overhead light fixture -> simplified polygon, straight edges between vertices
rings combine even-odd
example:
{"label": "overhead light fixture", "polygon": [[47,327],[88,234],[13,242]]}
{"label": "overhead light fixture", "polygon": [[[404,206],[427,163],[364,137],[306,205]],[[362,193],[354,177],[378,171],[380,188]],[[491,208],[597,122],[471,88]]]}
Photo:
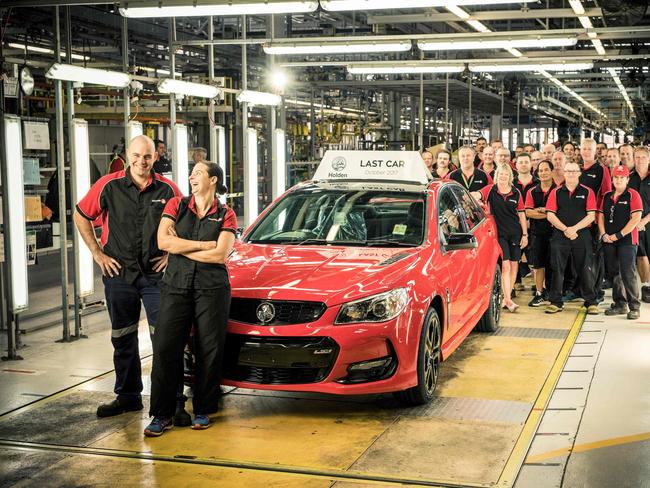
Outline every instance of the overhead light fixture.
{"label": "overhead light fixture", "polygon": [[564,91],[568,93],[590,109],[591,110],[599,115],[604,118],[608,117],[601,111],[592,104],[586,100],[576,92],[563,83],[545,70],[540,70],[539,72],[550,81]]}
{"label": "overhead light fixture", "polygon": [[[419,8],[445,7],[454,6],[470,6],[493,5],[512,3],[512,0],[404,0],[397,4],[391,0],[320,0],[321,8],[328,11],[371,10]],[[536,0],[524,0],[518,3],[528,3]]]}
{"label": "overhead light fixture", "polygon": [[583,15],[586,13],[584,8],[581,2],[581,0],[569,0],[569,3],[571,7],[576,15]]}
{"label": "overhead light fixture", "polygon": [[585,16],[579,16],[578,19],[583,27],[583,28],[588,29],[594,28],[593,27],[593,25],[589,17]]}
{"label": "overhead light fixture", "polygon": [[237,96],[237,100],[241,103],[248,103],[252,105],[277,106],[281,104],[282,100],[280,96],[272,93],[263,92],[247,90],[242,90]]}
{"label": "overhead light fixture", "polygon": [[465,39],[445,41],[432,40],[418,41],[418,48],[425,51],[460,50],[504,49],[525,48],[538,48],[561,47],[573,46],[578,42],[576,37],[540,37],[534,38],[506,39],[474,39],[476,40]]}
{"label": "overhead light fixture", "polygon": [[606,68],[612,77],[619,90],[621,94],[631,111],[635,111],[626,89],[622,83],[615,69],[610,67],[611,68]]}
{"label": "overhead light fixture", "polygon": [[606,51],[600,39],[591,39],[592,44],[599,55],[606,55]]}
{"label": "overhead light fixture", "polygon": [[[170,70],[149,67],[143,66],[136,66],[135,69],[136,71],[141,70],[154,73],[158,75],[169,76],[170,76]],[[180,72],[175,72],[175,77],[178,78],[182,77],[182,73]]]}
{"label": "overhead light fixture", "polygon": [[[52,49],[38,46],[30,45],[25,46],[25,44],[17,43],[8,43],[7,46],[12,48],[19,49],[25,51],[25,49],[29,52],[33,52],[45,54],[54,54],[54,50]],[[77,60],[86,61],[90,60],[90,57],[74,53],[72,53],[70,58]],[[64,59],[67,55],[65,52],[61,51],[60,56]]]}
{"label": "overhead light fixture", "polygon": [[535,71],[579,71],[593,68],[593,63],[556,63],[536,64],[515,63],[511,64],[482,64],[470,65],[469,67],[472,72],[507,72],[514,71],[518,72]]}
{"label": "overhead light fixture", "polygon": [[303,13],[314,12],[318,7],[318,1],[280,1],[276,0],[256,1],[211,3],[205,2],[197,5],[196,1],[190,4],[171,6],[156,6],[161,2],[157,0],[151,2],[152,6],[144,7],[131,7],[119,9],[121,15],[130,18],[170,17],[215,16],[229,16],[275,14]]}
{"label": "overhead light fixture", "polygon": [[455,5],[445,5],[446,9],[450,12],[462,19],[465,20],[470,18],[470,14],[461,8]]}
{"label": "overhead light fixture", "polygon": [[286,188],[286,154],[285,131],[281,129],[277,128],[273,131],[274,143],[274,156],[272,163],[272,197],[274,200],[284,193]]}
{"label": "overhead light fixture", "polygon": [[169,78],[161,80],[158,84],[158,93],[199,97],[211,99],[217,98],[222,92],[218,87],[211,85],[190,82]]}
{"label": "overhead light fixture", "polygon": [[[90,172],[89,147],[88,125],[87,121],[75,118],[73,121],[73,141],[74,153],[73,157],[74,163],[74,180],[75,196],[78,197],[87,194],[91,187]],[[94,293],[94,271],[93,258],[92,254],[87,246],[83,245],[83,241],[78,229],[75,229],[77,246],[75,254],[75,264],[76,278],[78,285],[79,296],[82,297],[90,295]]]}
{"label": "overhead light fixture", "polygon": [[128,86],[130,82],[130,76],[125,73],[92,68],[87,68],[68,64],[54,63],[48,70],[45,75],[47,78],[65,81],[77,82],[121,88]]}
{"label": "overhead light fixture", "polygon": [[245,136],[247,140],[246,150],[244,156],[245,165],[244,166],[244,224],[247,227],[254,222],[258,215],[258,155],[257,148],[258,140],[257,131],[253,128],[247,128],[245,131]]}
{"label": "overhead light fixture", "polygon": [[281,55],[325,54],[345,54],[368,53],[391,52],[404,52],[410,50],[412,46],[411,41],[407,40],[403,41],[394,41],[390,42],[374,41],[371,39],[365,39],[360,41],[321,43],[271,43],[262,47],[266,54]]}
{"label": "overhead light fixture", "polygon": [[22,142],[21,119],[13,115],[4,115],[5,144],[4,148],[7,174],[7,181],[11,183],[3,191],[3,202],[8,208],[9,221],[4,223],[6,230],[4,237],[10,276],[11,312],[17,313],[28,308],[29,302],[28,292],[25,211],[23,179],[23,165]]}
{"label": "overhead light fixture", "polygon": [[181,191],[185,195],[189,195],[189,161],[187,127],[182,124],[175,124],[172,136],[172,178]]}
{"label": "overhead light fixture", "polygon": [[489,28],[479,21],[475,20],[466,20],[466,23],[475,29],[476,31],[481,32],[490,32]]}
{"label": "overhead light fixture", "polygon": [[352,74],[415,74],[438,73],[459,73],[463,71],[465,67],[458,65],[429,65],[412,63],[410,64],[403,64],[397,65],[393,64],[379,65],[356,65],[352,64],[347,67],[348,72]]}

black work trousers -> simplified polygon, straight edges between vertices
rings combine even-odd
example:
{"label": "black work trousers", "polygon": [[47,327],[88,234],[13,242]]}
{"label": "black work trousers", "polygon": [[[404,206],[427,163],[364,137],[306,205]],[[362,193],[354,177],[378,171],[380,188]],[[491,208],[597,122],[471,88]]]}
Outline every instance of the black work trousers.
{"label": "black work trousers", "polygon": [[132,284],[127,282],[119,276],[112,277],[104,276],[103,280],[105,291],[106,303],[111,323],[111,339],[114,349],[113,358],[116,376],[114,391],[119,399],[126,402],[140,401],[143,387],[141,375],[141,367],[138,336],[138,326],[141,310],[141,305],[144,303],[150,334],[157,319],[160,303],[160,287],[152,284],[145,277],[141,276]]}
{"label": "black work trousers", "polygon": [[163,285],[159,315],[153,342],[153,360],[151,380],[150,416],[167,418],[174,416],[177,393],[177,387],[183,376],[183,351],[193,324],[194,328],[195,382],[193,388],[193,409],[195,415],[204,415],[215,412],[218,408],[225,337],[230,304],[230,288],[227,284],[220,288],[207,290],[181,289]]}
{"label": "black work trousers", "polygon": [[581,295],[585,301],[585,306],[596,305],[596,298],[594,285],[593,248],[590,233],[582,231],[575,240],[571,240],[562,235],[554,235],[551,241],[551,256],[552,284],[549,296],[550,302],[557,306],[562,306],[562,295],[563,283],[568,260],[572,259],[580,283]]}
{"label": "black work trousers", "polygon": [[606,244],[603,246],[607,267],[607,278],[612,281],[612,293],[614,304],[621,307],[627,305],[630,310],[640,310],[640,305],[638,281],[636,262],[637,246],[631,244],[627,245]]}

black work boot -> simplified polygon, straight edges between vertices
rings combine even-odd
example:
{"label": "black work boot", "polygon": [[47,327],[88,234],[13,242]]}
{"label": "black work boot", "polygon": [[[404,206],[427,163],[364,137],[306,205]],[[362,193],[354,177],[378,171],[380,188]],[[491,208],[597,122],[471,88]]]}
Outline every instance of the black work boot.
{"label": "black work boot", "polygon": [[642,301],[646,303],[650,303],[650,286],[643,286],[641,290],[642,300]]}
{"label": "black work boot", "polygon": [[173,419],[174,426],[181,427],[185,427],[190,426],[192,422],[191,417],[185,410],[185,400],[177,400],[176,410]]}
{"label": "black work boot", "polygon": [[127,401],[117,398],[109,403],[100,405],[97,410],[97,416],[101,418],[114,416],[131,411],[138,411],[143,409],[143,405],[140,399],[135,399],[132,401]]}

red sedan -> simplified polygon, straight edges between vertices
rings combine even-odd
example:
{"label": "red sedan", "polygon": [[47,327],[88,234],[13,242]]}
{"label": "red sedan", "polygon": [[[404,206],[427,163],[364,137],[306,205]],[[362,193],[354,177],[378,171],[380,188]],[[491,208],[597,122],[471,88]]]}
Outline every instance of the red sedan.
{"label": "red sedan", "polygon": [[[340,168],[346,164],[325,155],[332,168],[319,179],[293,187],[271,205],[246,231],[228,262],[233,297],[225,352],[224,383],[236,387],[344,394],[372,394],[392,392],[405,403],[414,405],[428,402],[434,396],[440,365],[474,328],[493,332],[498,326],[502,299],[495,225],[463,187],[450,181],[429,181],[381,160],[385,171],[368,171],[374,181]],[[349,165],[374,161],[348,152]]]}

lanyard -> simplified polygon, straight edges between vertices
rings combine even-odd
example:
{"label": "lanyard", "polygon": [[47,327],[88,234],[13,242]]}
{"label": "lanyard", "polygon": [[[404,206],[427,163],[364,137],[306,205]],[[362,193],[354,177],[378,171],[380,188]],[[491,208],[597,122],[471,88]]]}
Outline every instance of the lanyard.
{"label": "lanyard", "polygon": [[465,177],[464,173],[461,170],[461,175],[463,179],[463,181],[468,191],[474,180],[475,174],[474,172],[469,180],[469,183],[468,181]]}

